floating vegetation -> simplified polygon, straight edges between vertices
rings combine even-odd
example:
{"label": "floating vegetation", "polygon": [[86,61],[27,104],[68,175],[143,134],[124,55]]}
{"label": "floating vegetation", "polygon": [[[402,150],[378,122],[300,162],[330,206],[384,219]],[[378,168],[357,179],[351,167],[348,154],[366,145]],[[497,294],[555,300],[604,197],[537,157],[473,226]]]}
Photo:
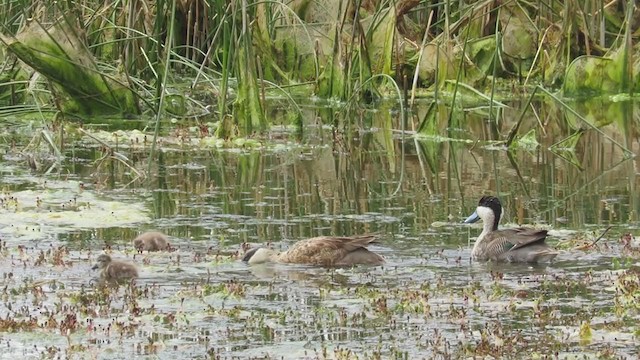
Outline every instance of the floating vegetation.
{"label": "floating vegetation", "polygon": [[640,270],[633,268],[623,272],[617,279],[615,284],[616,290],[616,304],[624,309],[626,314],[633,317],[640,315]]}
{"label": "floating vegetation", "polygon": [[81,182],[68,180],[64,181],[48,180],[40,183],[33,189],[0,194],[0,227],[0,236],[10,236],[14,239],[40,239],[49,227],[57,227],[61,232],[63,228],[71,229],[119,226],[147,221],[149,218],[143,206],[102,199],[92,191],[88,191]]}

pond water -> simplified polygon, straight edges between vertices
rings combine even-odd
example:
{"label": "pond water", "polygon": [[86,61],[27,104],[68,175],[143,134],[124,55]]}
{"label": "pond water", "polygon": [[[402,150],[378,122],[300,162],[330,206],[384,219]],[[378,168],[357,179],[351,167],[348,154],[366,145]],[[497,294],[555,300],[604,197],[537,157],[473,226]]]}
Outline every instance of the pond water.
{"label": "pond water", "polygon": [[[637,358],[640,285],[638,279],[640,194],[638,190],[638,131],[632,111],[621,111],[631,118],[611,121],[606,110],[584,125],[546,104],[537,104],[518,129],[519,135],[534,131],[509,153],[500,142],[517,123],[523,104],[513,104],[491,122],[481,111],[456,114],[454,120],[441,119],[447,111],[438,111],[433,132],[417,137],[401,130],[396,112],[384,107],[359,113],[349,126],[330,109],[306,107],[304,133],[295,135],[283,127],[264,138],[224,147],[196,126],[169,124],[149,167],[151,136],[137,130],[118,132],[112,127],[66,124],[62,162],[57,163],[38,126],[15,121],[2,132],[0,235],[1,306],[0,311],[0,352],[3,358],[18,355],[24,358],[234,358],[335,359],[504,357],[509,358]],[[502,226],[525,224],[550,229],[548,243],[562,251],[553,263],[545,265],[479,263],[470,261],[470,248],[480,228],[462,224],[483,194],[499,195],[506,210]],[[239,261],[244,243],[285,249],[299,239],[321,235],[349,235],[378,232],[378,240],[370,249],[386,257],[385,266],[329,269],[308,266],[276,265],[249,266]],[[135,262],[141,274],[135,285],[104,289],[95,287],[98,274],[90,269],[97,256],[106,251],[115,258]],[[130,242],[138,233],[151,229],[168,233],[176,252],[137,254]],[[414,130],[427,112],[419,106],[404,128]],[[44,133],[60,142],[60,128],[49,127]]]}

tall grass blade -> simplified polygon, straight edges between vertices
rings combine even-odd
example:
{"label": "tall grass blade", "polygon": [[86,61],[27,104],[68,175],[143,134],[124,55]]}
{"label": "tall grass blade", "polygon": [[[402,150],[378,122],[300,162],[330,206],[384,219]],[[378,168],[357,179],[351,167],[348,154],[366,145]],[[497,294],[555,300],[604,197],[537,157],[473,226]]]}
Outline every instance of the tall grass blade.
{"label": "tall grass blade", "polygon": [[148,174],[151,174],[152,166],[155,162],[154,158],[158,136],[159,134],[162,111],[166,92],[164,88],[167,83],[167,79],[169,75],[169,71],[170,61],[172,53],[171,49],[173,44],[172,39],[173,39],[176,5],[176,0],[171,1],[170,19],[167,37],[164,49],[165,53],[164,66],[162,77],[158,79],[159,83],[158,87],[159,95],[156,113],[155,124],[152,144],[148,161]]}

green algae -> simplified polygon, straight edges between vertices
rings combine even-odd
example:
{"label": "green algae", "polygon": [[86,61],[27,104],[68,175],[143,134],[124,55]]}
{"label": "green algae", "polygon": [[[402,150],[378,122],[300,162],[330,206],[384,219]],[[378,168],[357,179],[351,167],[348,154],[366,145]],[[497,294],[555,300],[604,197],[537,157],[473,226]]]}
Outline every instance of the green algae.
{"label": "green algae", "polygon": [[74,229],[123,226],[149,221],[148,211],[142,205],[110,200],[99,196],[90,190],[84,189],[82,183],[77,181],[62,181],[48,180],[37,184],[33,190],[14,191],[6,192],[0,195],[0,224],[2,228],[0,234],[25,241],[31,239],[35,240],[45,236],[52,229],[59,231]]}

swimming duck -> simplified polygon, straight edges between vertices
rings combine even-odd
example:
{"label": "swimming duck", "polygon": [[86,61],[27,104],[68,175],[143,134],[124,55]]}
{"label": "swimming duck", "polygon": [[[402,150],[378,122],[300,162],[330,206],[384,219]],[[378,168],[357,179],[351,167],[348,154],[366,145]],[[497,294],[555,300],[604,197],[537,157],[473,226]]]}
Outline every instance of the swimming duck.
{"label": "swimming duck", "polygon": [[136,249],[141,252],[144,251],[159,251],[166,250],[170,249],[170,245],[167,237],[164,233],[153,231],[149,231],[151,232],[146,232],[139,235],[133,240],[133,244]]}
{"label": "swimming duck", "polygon": [[110,256],[102,253],[97,259],[97,263],[92,268],[93,270],[100,269],[100,279],[107,281],[115,281],[134,278],[138,278],[138,273],[135,265],[130,263],[116,260],[112,260]]}
{"label": "swimming duck", "polygon": [[334,237],[324,236],[316,237],[299,241],[286,251],[278,253],[270,249],[260,247],[252,249],[246,252],[242,260],[249,264],[258,264],[268,262],[304,264],[322,266],[349,266],[361,264],[368,265],[380,265],[384,263],[384,259],[379,255],[368,250],[367,246],[376,239],[374,235],[360,235],[351,237]]}
{"label": "swimming duck", "polygon": [[473,223],[481,219],[483,220],[483,228],[474,245],[472,252],[472,257],[477,260],[484,261],[528,262],[533,263],[550,261],[557,256],[558,252],[548,246],[545,242],[547,231],[520,227],[498,230],[498,226],[502,215],[502,206],[498,198],[491,196],[483,196],[480,200],[475,212],[463,222],[468,223]]}

